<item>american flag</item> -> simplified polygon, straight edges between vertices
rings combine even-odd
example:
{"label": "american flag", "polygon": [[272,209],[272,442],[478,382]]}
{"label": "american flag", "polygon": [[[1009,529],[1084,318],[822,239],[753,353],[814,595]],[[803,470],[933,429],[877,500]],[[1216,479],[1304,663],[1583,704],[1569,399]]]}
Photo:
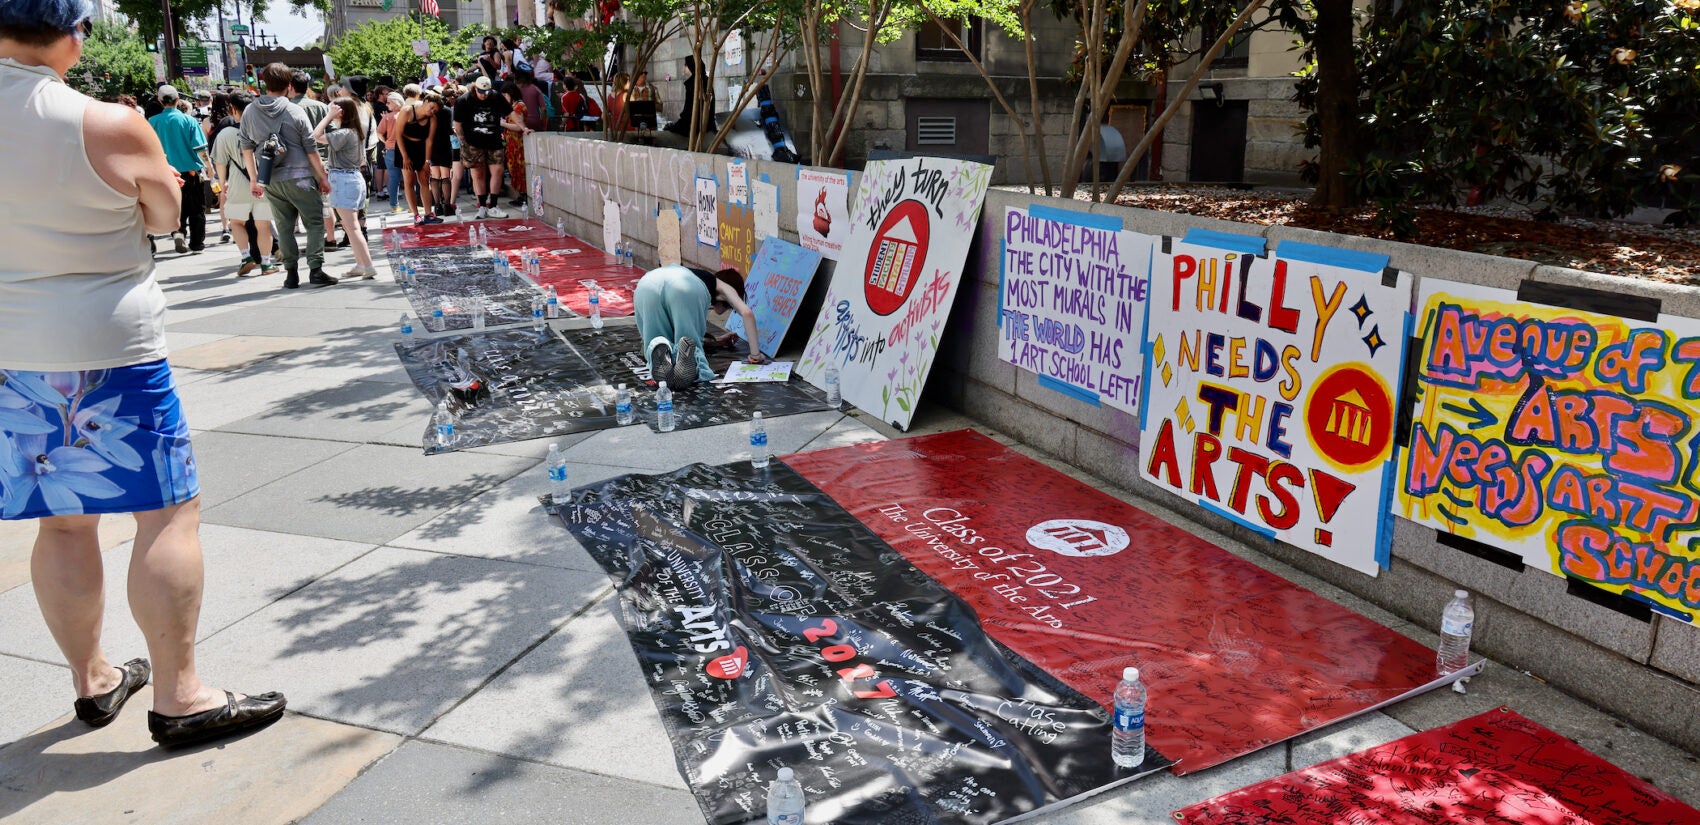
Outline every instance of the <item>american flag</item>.
{"label": "american flag", "polygon": [[420,8],[422,13],[434,16],[440,16],[440,11],[437,0],[420,0]]}

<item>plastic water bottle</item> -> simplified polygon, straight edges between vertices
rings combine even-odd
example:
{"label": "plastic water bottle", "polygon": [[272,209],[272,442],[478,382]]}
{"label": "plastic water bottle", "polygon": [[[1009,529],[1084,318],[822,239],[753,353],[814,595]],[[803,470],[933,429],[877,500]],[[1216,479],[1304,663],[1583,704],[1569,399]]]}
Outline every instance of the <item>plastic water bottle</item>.
{"label": "plastic water bottle", "polygon": [[634,422],[633,395],[624,382],[617,386],[615,407],[617,424],[628,425]]}
{"label": "plastic water bottle", "polygon": [[568,499],[570,491],[566,459],[558,444],[550,444],[545,466],[550,483],[550,491],[551,497],[556,504],[564,504]]}
{"label": "plastic water bottle", "polygon": [[593,282],[587,286],[589,311],[593,329],[600,331],[603,327],[603,321],[600,307],[599,286]]}
{"label": "plastic water bottle", "polygon": [[445,296],[433,307],[431,319],[431,330],[440,332],[446,329],[446,312],[447,300]]}
{"label": "plastic water bottle", "polygon": [[1125,667],[1123,677],[1115,691],[1112,742],[1112,761],[1121,768],[1132,768],[1141,765],[1145,756],[1145,719],[1147,700],[1147,692],[1139,677],[1138,667]]}
{"label": "plastic water bottle", "polygon": [[454,427],[453,417],[448,408],[448,401],[446,397],[439,402],[434,418],[437,446],[445,448],[449,446],[453,439]]}
{"label": "plastic water bottle", "polygon": [[663,433],[674,431],[676,424],[672,392],[669,388],[666,381],[661,381],[655,396],[658,418],[658,430]]}
{"label": "plastic water bottle", "polygon": [[559,305],[559,299],[556,287],[552,284],[546,287],[547,303],[547,318],[552,319],[560,318]]}
{"label": "plastic water bottle", "polygon": [[752,466],[759,469],[768,466],[770,458],[769,454],[767,433],[761,411],[753,411],[749,437],[752,461]]}
{"label": "plastic water bottle", "polygon": [[778,771],[776,780],[770,785],[767,795],[767,815],[766,820],[769,825],[800,825],[804,822],[805,804],[803,789],[795,777],[793,769],[789,767],[782,767]]}
{"label": "plastic water bottle", "polygon": [[534,332],[541,333],[545,327],[545,300],[543,294],[533,295],[531,310],[532,312],[533,328]]}
{"label": "plastic water bottle", "polygon": [[635,266],[635,244],[631,243],[628,243],[625,251],[625,263],[629,266]]}
{"label": "plastic water bottle", "polygon": [[411,314],[405,313],[401,316],[399,327],[401,335],[405,338],[410,338],[414,332]]}
{"label": "plastic water bottle", "polygon": [[623,262],[625,254],[625,243],[622,241],[617,241],[612,253],[616,258],[619,261]]}
{"label": "plastic water bottle", "polygon": [[557,234],[557,237],[565,237],[566,234],[564,217],[557,219],[555,226]]}
{"label": "plastic water bottle", "polygon": [[1447,675],[1463,669],[1469,665],[1469,650],[1473,629],[1474,612],[1469,592],[1461,589],[1456,591],[1454,597],[1444,608],[1440,631],[1441,639],[1437,656],[1437,670],[1440,675]]}
{"label": "plastic water bottle", "polygon": [[462,209],[459,203],[457,202],[454,207],[454,217],[457,222],[463,221],[463,216]]}
{"label": "plastic water bottle", "polygon": [[842,397],[840,381],[841,375],[839,368],[836,363],[828,363],[824,379],[827,403],[835,410],[841,408],[842,402]]}

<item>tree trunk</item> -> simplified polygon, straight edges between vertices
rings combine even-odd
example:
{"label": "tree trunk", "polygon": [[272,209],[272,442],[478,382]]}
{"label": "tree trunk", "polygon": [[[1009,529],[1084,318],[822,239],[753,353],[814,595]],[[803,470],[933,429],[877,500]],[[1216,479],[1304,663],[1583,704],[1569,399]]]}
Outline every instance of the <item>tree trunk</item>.
{"label": "tree trunk", "polygon": [[1312,201],[1315,205],[1335,209],[1348,209],[1361,202],[1345,173],[1351,163],[1358,159],[1358,113],[1359,77],[1355,60],[1352,0],[1316,0],[1316,36],[1315,43],[1318,77],[1316,105],[1320,130],[1319,179]]}

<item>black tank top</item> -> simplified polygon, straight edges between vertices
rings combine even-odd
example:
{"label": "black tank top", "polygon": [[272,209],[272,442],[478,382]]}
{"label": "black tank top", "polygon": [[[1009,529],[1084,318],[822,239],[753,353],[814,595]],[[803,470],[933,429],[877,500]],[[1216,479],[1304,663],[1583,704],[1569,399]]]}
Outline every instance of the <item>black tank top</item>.
{"label": "black tank top", "polygon": [[717,280],[714,274],[704,269],[693,267],[687,268],[700,280],[702,281],[707,291],[711,303],[718,299],[717,286]]}
{"label": "black tank top", "polygon": [[420,119],[419,106],[415,106],[411,109],[412,114],[409,122],[404,125],[402,138],[415,143],[424,143],[429,134],[429,122]]}

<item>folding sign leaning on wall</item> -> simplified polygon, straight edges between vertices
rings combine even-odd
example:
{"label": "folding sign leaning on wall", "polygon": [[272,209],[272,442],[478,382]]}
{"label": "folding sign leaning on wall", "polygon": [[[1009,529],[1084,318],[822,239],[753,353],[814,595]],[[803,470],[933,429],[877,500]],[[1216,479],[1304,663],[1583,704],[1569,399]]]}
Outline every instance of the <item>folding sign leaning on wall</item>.
{"label": "folding sign leaning on wall", "polygon": [[1391,539],[1390,486],[1394,478],[1394,428],[1411,289],[1411,276],[1386,269],[1386,257],[1285,241],[1273,256],[1263,253],[1263,239],[1195,230],[1183,241],[1169,239],[1154,256],[1146,335],[1146,388],[1141,408],[1141,476],[1192,502],[1260,532],[1371,575],[1387,565]]}
{"label": "folding sign leaning on wall", "polygon": [[[1700,506],[1694,414],[1700,391],[1700,320],[1666,315],[1636,299],[1527,282],[1519,292],[1425,278],[1419,302],[1423,338],[1416,370],[1421,393],[1400,481],[1400,512],[1411,519],[1512,553],[1538,569],[1585,580],[1645,602],[1667,615],[1692,623],[1700,609],[1700,546],[1696,545]],[[1580,294],[1599,310],[1613,307],[1624,316],[1566,308]]]}

